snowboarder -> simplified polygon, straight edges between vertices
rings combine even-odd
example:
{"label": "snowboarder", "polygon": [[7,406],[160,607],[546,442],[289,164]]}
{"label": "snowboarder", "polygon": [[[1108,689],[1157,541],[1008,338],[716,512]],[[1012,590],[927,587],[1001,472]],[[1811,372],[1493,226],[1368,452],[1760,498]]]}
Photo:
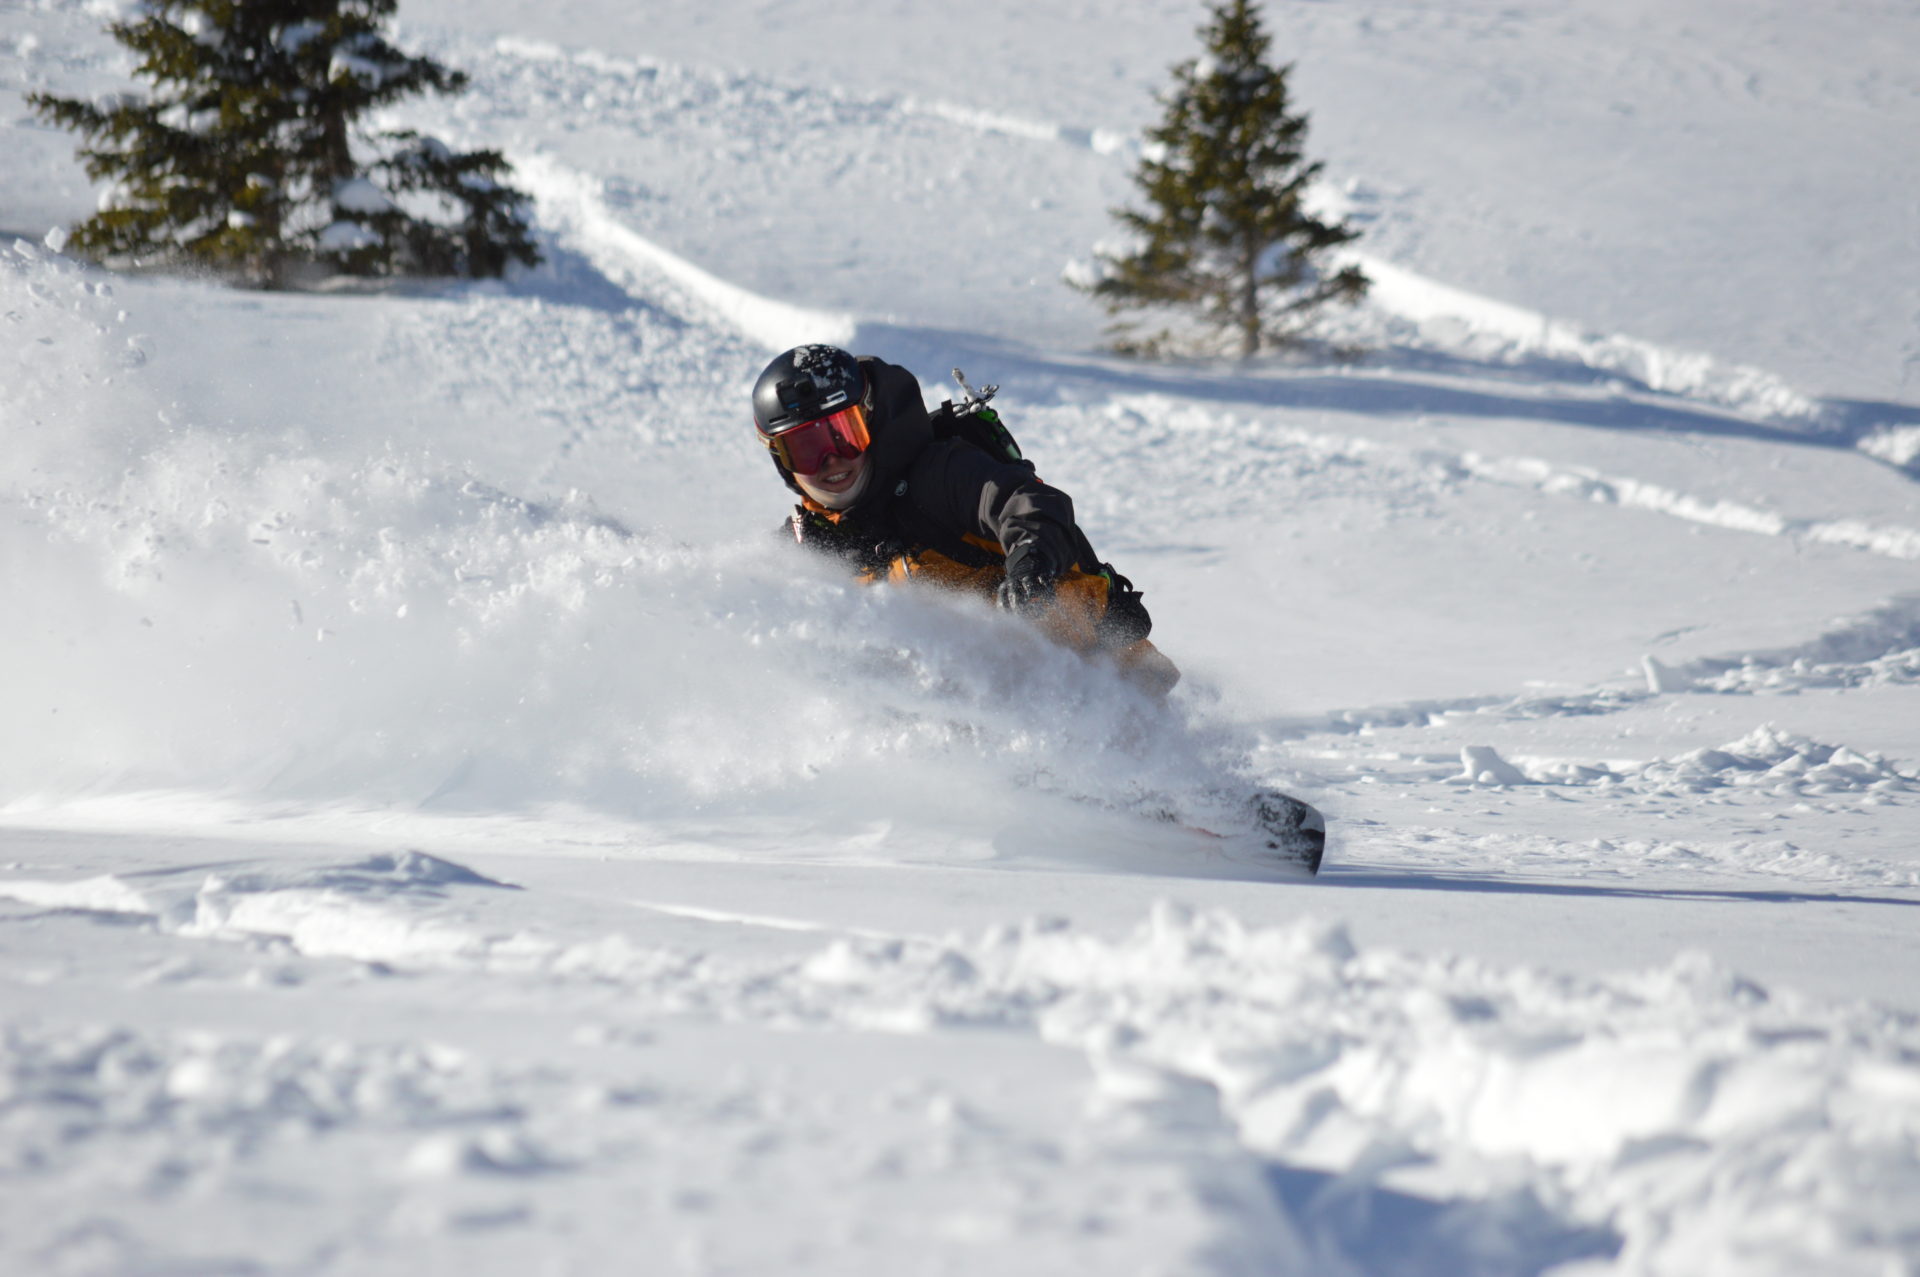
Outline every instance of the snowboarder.
{"label": "snowboarder", "polygon": [[985,403],[993,388],[965,400],[928,413],[917,378],[902,367],[826,345],[807,345],[780,354],[761,374],[753,390],[754,424],[782,479],[802,499],[787,525],[799,544],[846,560],[864,581],[922,580],[991,597],[1003,608],[1032,616],[1048,633],[1077,652],[1109,655],[1131,681],[1162,696],[1180,679],[1179,670],[1147,640],[1151,619],[1129,581],[1100,560],[1076,522],[1068,495],[1043,483]]}

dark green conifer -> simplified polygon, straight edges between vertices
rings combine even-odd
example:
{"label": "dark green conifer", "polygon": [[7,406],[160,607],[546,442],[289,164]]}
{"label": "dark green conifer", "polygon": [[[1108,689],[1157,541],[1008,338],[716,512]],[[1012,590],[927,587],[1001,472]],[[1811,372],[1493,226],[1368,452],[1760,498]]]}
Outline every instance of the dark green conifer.
{"label": "dark green conifer", "polygon": [[[1358,231],[1312,216],[1302,198],[1323,165],[1305,161],[1306,115],[1289,110],[1287,67],[1267,63],[1270,41],[1250,0],[1223,0],[1209,7],[1210,22],[1201,29],[1206,55],[1175,67],[1173,90],[1159,98],[1166,116],[1152,129],[1134,180],[1148,204],[1147,211],[1115,210],[1114,216],[1131,232],[1132,252],[1099,254],[1096,279],[1078,285],[1105,303],[1110,313],[1146,311],[1161,321],[1196,323],[1209,337],[1236,336],[1241,358],[1297,338],[1316,309],[1332,301],[1354,302],[1363,296],[1369,282],[1355,266],[1327,272],[1321,266],[1326,251],[1357,238]],[[1116,347],[1132,353],[1160,353],[1183,344],[1169,329],[1141,336],[1134,321],[1115,324]]]}
{"label": "dark green conifer", "polygon": [[421,92],[456,93],[466,86],[465,74],[396,50],[381,33],[398,0],[146,0],[133,17],[109,26],[112,36],[139,56],[135,74],[155,86],[151,97],[125,95],[93,102],[30,94],[35,113],[83,135],[80,153],[90,177],[110,182],[98,213],[74,227],[70,243],[78,252],[115,265],[204,266],[270,288],[316,274],[498,276],[510,261],[539,261],[525,217],[526,196],[501,183],[509,168],[497,151],[453,152],[436,140],[407,131],[376,131],[362,123],[369,113]]}

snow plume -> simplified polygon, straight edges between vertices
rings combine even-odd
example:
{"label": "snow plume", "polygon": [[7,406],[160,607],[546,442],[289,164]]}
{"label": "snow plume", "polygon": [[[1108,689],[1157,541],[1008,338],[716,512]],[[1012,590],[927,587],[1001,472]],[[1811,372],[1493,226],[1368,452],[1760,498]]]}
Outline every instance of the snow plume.
{"label": "snow plume", "polygon": [[156,360],[145,385],[125,385],[122,325],[85,274],[25,263],[8,268],[5,312],[70,350],[60,365],[35,362],[36,338],[14,344],[12,450],[0,491],[11,527],[6,588],[22,624],[6,626],[0,648],[12,676],[0,692],[2,801],[163,789],[259,798],[486,811],[569,803],[632,817],[761,812],[789,833],[819,824],[836,844],[848,810],[874,821],[923,815],[965,821],[1017,791],[1162,811],[1167,791],[1218,789],[1204,742],[1103,668],[1078,659],[974,601],[852,585],[841,572],[766,540],[698,548],[606,516],[578,492],[531,500],[420,452],[356,453],[354,444],[260,422],[197,423],[189,381],[170,382]]}
{"label": "snow plume", "polygon": [[8,247],[0,246],[0,383],[7,391],[0,399],[0,427],[5,427],[8,476],[32,474],[62,458],[84,457],[88,463],[109,468],[123,455],[112,445],[151,425],[151,406],[141,412],[138,376],[147,359],[144,336],[134,330],[125,311],[116,306],[112,285],[18,238]]}

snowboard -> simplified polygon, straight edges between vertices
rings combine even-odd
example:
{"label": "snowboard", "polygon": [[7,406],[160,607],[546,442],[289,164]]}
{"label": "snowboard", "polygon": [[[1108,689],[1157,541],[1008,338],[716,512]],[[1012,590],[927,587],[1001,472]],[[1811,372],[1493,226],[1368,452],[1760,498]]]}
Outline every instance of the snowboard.
{"label": "snowboard", "polygon": [[1194,825],[1185,827],[1217,842],[1220,855],[1234,861],[1284,870],[1310,877],[1318,874],[1324,857],[1327,839],[1325,818],[1314,806],[1277,790],[1256,790],[1243,801],[1244,813],[1251,827],[1247,832],[1224,833]]}

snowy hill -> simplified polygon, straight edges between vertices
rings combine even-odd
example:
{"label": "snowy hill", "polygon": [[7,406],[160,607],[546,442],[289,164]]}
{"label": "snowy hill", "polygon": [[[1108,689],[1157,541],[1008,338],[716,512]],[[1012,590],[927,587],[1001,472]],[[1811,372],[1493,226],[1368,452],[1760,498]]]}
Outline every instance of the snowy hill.
{"label": "snowy hill", "polygon": [[[0,1268],[17,1273],[1080,1272],[1415,1274],[1885,1274],[1920,1269],[1920,395],[1912,223],[1920,18],[1898,4],[1270,5],[1337,202],[1365,224],[1376,299],[1343,326],[1366,360],[1227,368],[1129,364],[1096,351],[1100,319],[1058,281],[1109,230],[1156,88],[1200,17],[1190,4],[971,5],[960,17],[842,2],[633,12],[598,0],[411,2],[400,37],[472,73],[466,98],[409,107],[405,122],[506,151],[534,196],[549,265],[499,284],[276,296],[81,270],[43,237],[93,204],[70,141],[31,122],[18,94],[124,88],[106,0],[40,0],[0,13],[0,577],[8,607],[0,639]],[[989,381],[1041,473],[1073,494],[1094,543],[1147,592],[1159,642],[1189,675],[1164,709],[1001,616],[948,597],[858,588],[771,541],[786,502],[747,428],[746,387],[771,353],[797,339],[832,339],[906,363],[937,402],[949,367]],[[1156,815],[1214,823],[1256,782],[1312,798],[1336,831],[1319,881],[1284,878]]]}

